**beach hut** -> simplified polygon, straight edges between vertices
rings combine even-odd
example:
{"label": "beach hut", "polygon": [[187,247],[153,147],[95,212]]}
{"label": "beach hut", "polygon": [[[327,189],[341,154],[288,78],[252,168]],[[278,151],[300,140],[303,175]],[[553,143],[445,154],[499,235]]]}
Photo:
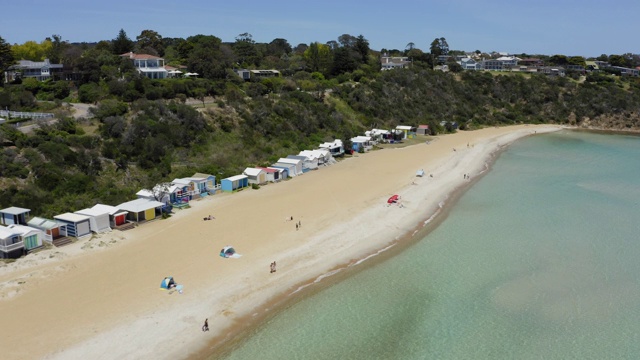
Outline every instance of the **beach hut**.
{"label": "beach hut", "polygon": [[430,130],[429,125],[419,125],[416,130],[416,134],[419,135],[429,135],[431,134]]}
{"label": "beach hut", "polygon": [[247,167],[242,173],[248,177],[248,183],[251,184],[263,184],[267,182],[267,177],[266,173],[263,169],[259,168],[255,168]]}
{"label": "beach hut", "polygon": [[283,172],[284,176],[282,178],[284,179],[297,176],[296,175],[295,167],[293,164],[275,163],[270,166],[272,168],[280,169],[284,170]]}
{"label": "beach hut", "polygon": [[288,171],[285,169],[277,167],[267,167],[266,169],[274,170],[278,173],[276,174],[274,174],[275,181],[278,181],[283,180],[288,178]]}
{"label": "beach hut", "polygon": [[412,126],[402,125],[398,125],[397,127],[396,125],[396,130],[399,130],[403,132],[403,139],[413,138],[415,136],[416,132],[416,128]]}
{"label": "beach hut", "polygon": [[61,229],[61,235],[66,236],[79,238],[85,236],[91,235],[90,224],[90,219],[88,216],[79,214],[71,213],[65,213],[58,215],[54,216],[54,219],[63,225],[60,229]]}
{"label": "beach hut", "polygon": [[294,174],[289,173],[290,176],[298,176],[303,174],[303,164],[302,160],[298,159],[284,158],[280,158],[275,164],[279,166],[284,165],[293,165],[293,170]]}
{"label": "beach hut", "polygon": [[416,174],[417,177],[422,177],[426,174],[425,173],[423,169],[421,169],[417,171]]}
{"label": "beach hut", "polygon": [[90,218],[90,230],[95,233],[101,233],[111,231],[109,215],[108,211],[97,209],[91,208],[87,208],[75,212],[76,214],[85,215]]}
{"label": "beach hut", "polygon": [[120,204],[115,207],[121,210],[127,211],[127,219],[138,223],[141,221],[148,221],[156,219],[156,217],[160,215],[165,204],[154,200],[144,199],[141,198]]}
{"label": "beach hut", "polygon": [[53,220],[43,218],[39,217],[34,217],[27,222],[27,226],[41,230],[43,233],[43,240],[47,242],[52,243],[56,239],[62,236],[60,233],[61,224]]}
{"label": "beach hut", "polygon": [[352,146],[353,151],[358,152],[363,152],[371,150],[373,147],[371,140],[371,137],[367,136],[356,136],[358,137],[351,138]]}
{"label": "beach hut", "polygon": [[27,218],[29,217],[30,209],[28,209],[17,207],[11,207],[0,210],[0,224],[5,225],[18,224],[27,225]]}
{"label": "beach hut", "polygon": [[202,173],[196,173],[191,177],[194,178],[198,178],[203,179],[204,186],[202,190],[203,192],[205,191],[213,195],[219,188],[219,187],[216,183],[216,178],[214,175]]}
{"label": "beach hut", "polygon": [[258,169],[262,169],[265,175],[266,181],[269,182],[278,182],[280,179],[280,171],[276,169],[270,168],[261,167]]}
{"label": "beach hut", "polygon": [[291,155],[287,156],[287,158],[294,159],[298,159],[302,161],[302,169],[303,173],[307,172],[311,170],[317,170],[318,166],[318,160],[317,155],[310,152],[308,153],[302,154],[302,152],[297,155]]}
{"label": "beach hut", "polygon": [[113,206],[101,204],[97,204],[92,207],[92,209],[102,212],[103,211],[109,213],[109,224],[110,228],[114,229],[118,227],[126,224],[127,211],[119,209]]}
{"label": "beach hut", "polygon": [[223,191],[230,192],[243,189],[243,188],[248,187],[249,182],[248,181],[248,176],[244,175],[235,175],[237,176],[232,176],[221,180],[221,190]]}
{"label": "beach hut", "polygon": [[24,248],[24,244],[20,237],[20,234],[15,230],[4,226],[0,226],[0,258],[7,259],[13,259],[21,257],[25,252]]}
{"label": "beach hut", "polygon": [[328,149],[333,157],[337,157],[344,156],[345,153],[342,141],[340,139],[336,139],[332,142],[326,142],[319,145],[320,150],[321,149]]}
{"label": "beach hut", "polygon": [[16,224],[6,226],[11,230],[16,232],[19,236],[24,245],[24,248],[27,252],[40,247],[43,245],[44,233],[42,230],[28,226],[24,225]]}

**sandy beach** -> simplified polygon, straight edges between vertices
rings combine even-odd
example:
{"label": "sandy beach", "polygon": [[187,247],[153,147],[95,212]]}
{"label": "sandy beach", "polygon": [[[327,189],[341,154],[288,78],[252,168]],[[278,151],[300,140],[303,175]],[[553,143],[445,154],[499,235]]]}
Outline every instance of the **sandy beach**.
{"label": "sandy beach", "polygon": [[[449,195],[475,177],[484,172],[496,152],[521,137],[559,130],[559,125],[522,125],[502,128],[490,128],[434,137],[431,141],[403,148],[385,149],[362,154],[286,181],[232,194],[220,194],[192,202],[192,208],[178,211],[169,219],[153,221],[126,232],[113,231],[63,247],[39,252],[0,267],[0,342],[4,359],[173,359],[188,358],[211,346],[213,340],[225,337],[227,329],[245,325],[247,320],[268,310],[265,306],[275,298],[286,296],[334,269],[370,256],[413,231],[445,204]],[[173,276],[177,283],[184,285],[183,293],[159,290],[160,283],[165,276]],[[242,257],[235,259],[220,258],[219,251],[226,245],[232,245]],[[387,199],[394,194],[400,195],[402,206],[387,204]],[[204,332],[200,329],[207,317],[210,331]],[[277,261],[277,272],[271,273],[268,266]],[[425,177],[416,177],[416,170],[425,170]],[[202,221],[211,213],[215,220]]]}

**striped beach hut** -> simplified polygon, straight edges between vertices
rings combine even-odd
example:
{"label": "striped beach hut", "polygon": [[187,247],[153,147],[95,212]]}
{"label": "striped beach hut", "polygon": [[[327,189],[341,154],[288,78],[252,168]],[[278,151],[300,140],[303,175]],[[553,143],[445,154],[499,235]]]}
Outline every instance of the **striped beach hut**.
{"label": "striped beach hut", "polygon": [[60,227],[61,231],[61,235],[66,236],[79,238],[91,234],[90,225],[90,219],[88,216],[79,214],[71,213],[65,213],[58,215],[54,216],[54,219],[63,225]]}

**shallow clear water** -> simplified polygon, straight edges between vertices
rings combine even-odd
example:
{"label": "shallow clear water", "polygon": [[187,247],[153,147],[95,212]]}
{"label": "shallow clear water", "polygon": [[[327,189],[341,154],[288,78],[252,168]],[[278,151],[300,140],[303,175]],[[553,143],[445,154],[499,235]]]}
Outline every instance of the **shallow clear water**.
{"label": "shallow clear water", "polygon": [[499,157],[491,171],[461,197],[445,221],[423,239],[389,260],[368,268],[286,309],[262,325],[228,355],[226,359],[640,359],[640,137],[573,132],[561,132],[532,137],[518,141]]}

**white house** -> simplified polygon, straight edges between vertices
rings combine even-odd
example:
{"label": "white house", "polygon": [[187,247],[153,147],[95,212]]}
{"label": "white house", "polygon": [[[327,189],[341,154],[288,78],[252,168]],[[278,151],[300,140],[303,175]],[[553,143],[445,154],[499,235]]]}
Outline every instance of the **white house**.
{"label": "white house", "polygon": [[63,236],[75,237],[78,238],[89,235],[91,234],[90,225],[90,219],[88,216],[79,214],[71,213],[65,213],[59,215],[53,216],[55,220],[63,225],[60,229]]}
{"label": "white house", "polygon": [[33,227],[17,224],[13,224],[8,226],[7,226],[10,230],[15,231],[19,236],[24,245],[24,249],[27,251],[43,246],[44,232],[41,230]]}
{"label": "white house", "polygon": [[332,142],[326,142],[319,145],[320,150],[321,149],[325,149],[329,150],[332,156],[335,157],[344,156],[344,152],[345,153],[342,141],[340,139],[336,139]]}

